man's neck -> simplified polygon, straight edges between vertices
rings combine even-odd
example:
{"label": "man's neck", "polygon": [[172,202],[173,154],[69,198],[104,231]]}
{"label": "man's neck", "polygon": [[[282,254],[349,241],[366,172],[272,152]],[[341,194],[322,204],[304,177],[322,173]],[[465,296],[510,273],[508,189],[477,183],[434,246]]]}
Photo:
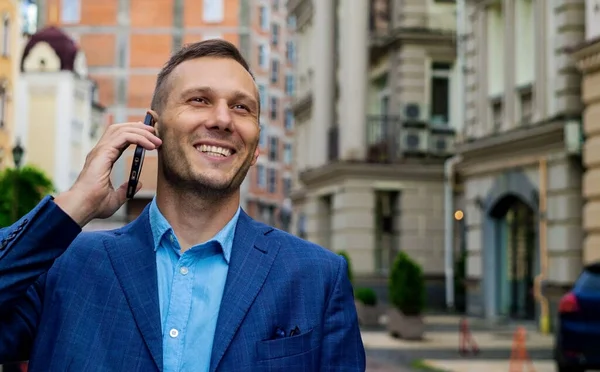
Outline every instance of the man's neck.
{"label": "man's neck", "polygon": [[161,213],[169,223],[178,239],[180,244],[182,253],[193,246],[207,241],[214,237],[219,231],[223,229],[234,216],[238,209],[240,200],[239,191],[228,197],[222,198],[218,200],[204,200],[197,195],[191,195],[187,192],[183,192],[172,189],[168,187],[159,187],[156,194],[156,203]]}

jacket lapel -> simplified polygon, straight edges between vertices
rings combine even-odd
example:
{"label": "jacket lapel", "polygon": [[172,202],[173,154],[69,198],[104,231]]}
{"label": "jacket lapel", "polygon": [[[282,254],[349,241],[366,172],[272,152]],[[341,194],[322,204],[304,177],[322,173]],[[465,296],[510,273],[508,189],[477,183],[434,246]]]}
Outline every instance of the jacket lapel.
{"label": "jacket lapel", "polygon": [[263,285],[266,279],[279,250],[279,242],[274,239],[266,239],[265,234],[274,229],[254,221],[242,211],[237,224],[228,273],[218,318],[212,351],[210,371],[215,371],[241,324],[245,316]]}
{"label": "jacket lapel", "polygon": [[106,240],[106,248],[115,273],[124,293],[137,325],[158,369],[162,371],[162,335],[158,297],[157,273],[156,268],[156,259],[149,221],[148,207],[146,207],[139,217],[130,224],[115,232],[115,238]]}

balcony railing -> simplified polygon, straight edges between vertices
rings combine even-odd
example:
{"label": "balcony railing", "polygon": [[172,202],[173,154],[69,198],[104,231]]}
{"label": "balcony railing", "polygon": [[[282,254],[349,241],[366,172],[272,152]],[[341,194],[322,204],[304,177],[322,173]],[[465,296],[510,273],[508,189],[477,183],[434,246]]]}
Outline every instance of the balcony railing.
{"label": "balcony railing", "polygon": [[[410,157],[444,158],[452,155],[454,151],[454,131],[451,127],[436,125],[428,121],[407,120],[397,116],[367,116],[366,123],[365,157],[363,161],[369,163],[394,163]],[[340,159],[339,150],[340,130],[344,130],[337,125],[329,128],[327,134],[327,158],[329,162],[334,162]]]}
{"label": "balcony railing", "polygon": [[446,157],[452,155],[454,142],[454,132],[451,128],[437,126],[428,121],[407,120],[397,116],[368,116],[366,123],[366,161],[372,163],[393,163],[409,157]]}

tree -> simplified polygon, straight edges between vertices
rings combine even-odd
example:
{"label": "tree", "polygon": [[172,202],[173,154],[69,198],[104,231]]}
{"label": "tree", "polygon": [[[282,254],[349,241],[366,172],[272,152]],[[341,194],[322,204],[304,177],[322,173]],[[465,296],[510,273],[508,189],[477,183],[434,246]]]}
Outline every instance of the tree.
{"label": "tree", "polygon": [[33,166],[29,165],[19,169],[15,168],[7,168],[0,172],[0,227],[10,226],[20,218],[32,209],[47,195],[55,191],[53,183],[49,177],[41,170]]}

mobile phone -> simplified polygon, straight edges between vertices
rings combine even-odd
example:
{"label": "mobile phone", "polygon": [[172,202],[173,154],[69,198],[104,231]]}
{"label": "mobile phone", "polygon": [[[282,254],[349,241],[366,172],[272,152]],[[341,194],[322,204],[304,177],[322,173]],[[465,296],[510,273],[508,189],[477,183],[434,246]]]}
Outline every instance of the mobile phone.
{"label": "mobile phone", "polygon": [[[145,155],[145,149],[141,146],[137,145],[135,150],[132,165],[128,182],[127,194],[127,198],[132,199],[136,191],[140,176]],[[144,120],[144,125],[154,126],[154,120],[153,116],[149,113],[147,113]]]}

